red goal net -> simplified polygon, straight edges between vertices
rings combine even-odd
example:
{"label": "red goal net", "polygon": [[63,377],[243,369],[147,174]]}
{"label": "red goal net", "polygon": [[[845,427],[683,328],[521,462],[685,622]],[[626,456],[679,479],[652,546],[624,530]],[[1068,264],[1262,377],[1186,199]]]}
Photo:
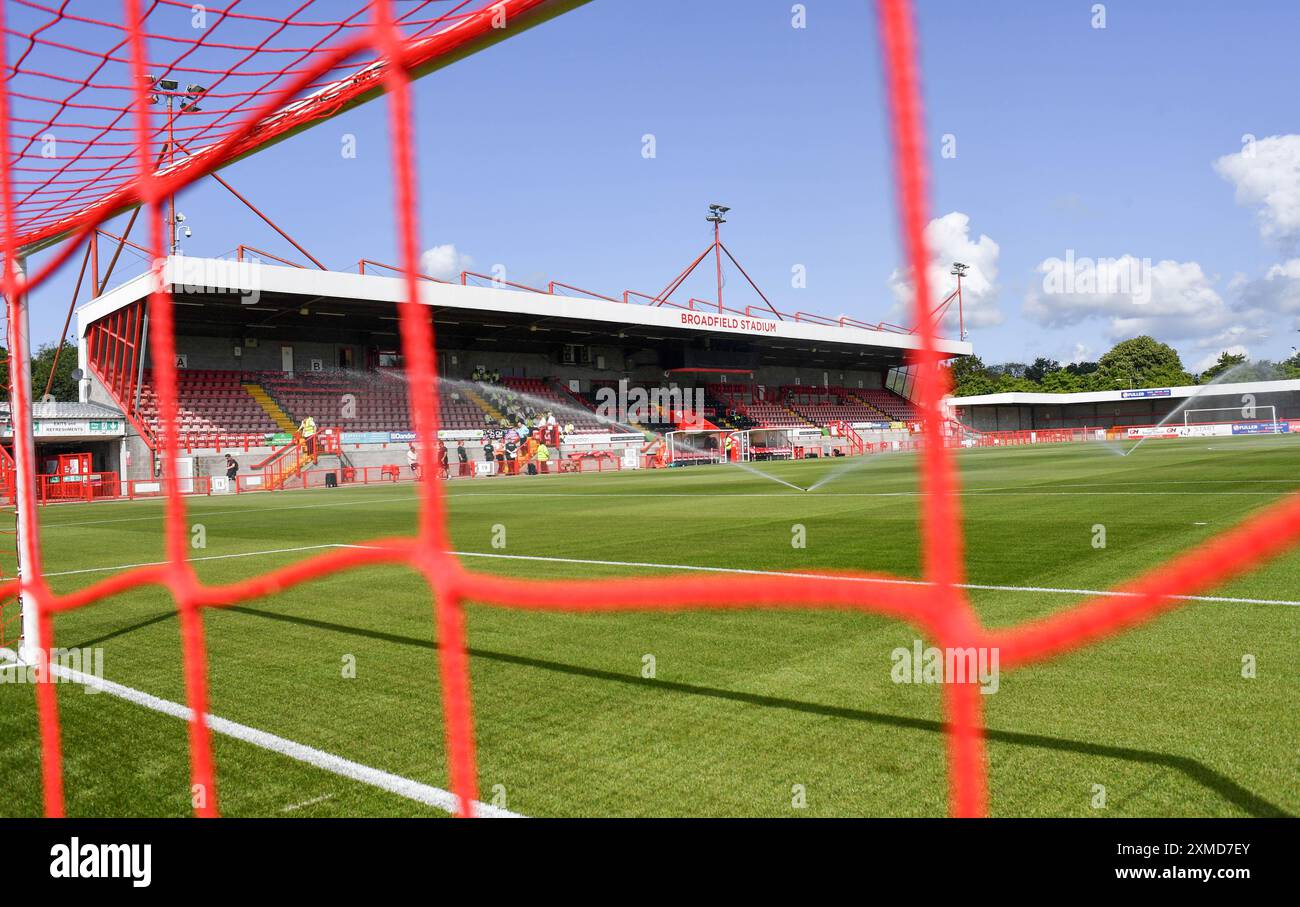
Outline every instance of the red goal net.
{"label": "red goal net", "polygon": [[[1290,495],[1226,533],[1123,586],[1126,596],[1100,596],[1024,625],[993,629],[983,626],[965,592],[957,472],[944,444],[925,445],[920,464],[923,584],[863,583],[868,574],[845,572],[813,585],[795,576],[632,577],[550,581],[508,578],[470,570],[450,553],[442,484],[421,483],[418,533],[313,556],[284,568],[228,585],[203,585],[188,562],[186,503],[176,476],[165,473],[166,564],[123,571],[72,592],[58,595],[44,582],[35,501],[29,358],[23,325],[29,291],[45,282],[103,222],[120,211],[143,208],[156,261],[166,257],[165,202],[174,192],[242,156],[382,93],[388,107],[397,235],[407,298],[398,306],[401,342],[412,385],[435,391],[411,396],[411,415],[421,449],[435,449],[439,413],[432,323],[419,299],[416,194],[409,84],[411,79],[582,4],[583,0],[526,0],[358,3],[345,20],[317,21],[311,4],[230,3],[206,9],[206,26],[185,37],[157,27],[165,17],[199,15],[187,0],[10,0],[3,9],[5,82],[0,90],[0,125],[11,145],[0,166],[4,271],[0,279],[6,304],[22,576],[0,583],[0,598],[21,599],[34,628],[44,807],[50,817],[64,814],[64,781],[58,704],[48,666],[57,616],[150,584],[169,590],[180,618],[192,783],[203,792],[197,814],[218,815],[217,774],[208,722],[208,667],[203,618],[206,609],[227,607],[366,565],[401,563],[420,573],[429,586],[436,625],[450,786],[466,816],[477,798],[477,769],[465,621],[465,605],[585,612],[709,609],[839,609],[876,613],[910,623],[938,646],[998,648],[1003,671],[1056,656],[1135,627],[1290,548],[1300,537],[1300,495]],[[878,0],[878,24],[903,248],[915,282],[914,312],[922,349],[913,359],[924,429],[933,438],[943,434],[943,372],[938,366],[926,263],[927,187],[916,37],[909,0]],[[989,805],[981,698],[975,684],[943,685],[951,814],[983,816]],[[162,461],[174,464],[178,451],[172,298],[161,282],[150,298],[150,332],[160,413]],[[158,85],[178,71],[206,76],[201,93],[178,83],[175,90],[199,111],[164,125],[152,97]],[[61,242],[39,271],[27,275],[21,267],[27,253]],[[68,143],[68,153],[41,155],[47,141]]]}

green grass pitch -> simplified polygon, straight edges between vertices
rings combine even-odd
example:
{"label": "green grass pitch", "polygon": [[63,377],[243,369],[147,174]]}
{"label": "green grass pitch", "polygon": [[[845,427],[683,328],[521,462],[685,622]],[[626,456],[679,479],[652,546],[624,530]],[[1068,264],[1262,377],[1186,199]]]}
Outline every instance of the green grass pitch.
{"label": "green grass pitch", "polygon": [[[893,683],[890,652],[913,644],[914,630],[883,618],[840,613],[541,614],[474,605],[469,626],[481,797],[527,815],[943,815],[947,807],[939,685]],[[998,692],[985,697],[991,803],[995,816],[1228,816],[1300,814],[1299,606],[1272,603],[1195,602],[1134,631],[1044,664],[1002,674]],[[511,556],[469,559],[475,569],[541,578],[670,573],[672,565],[790,571],[851,568],[915,576],[919,572],[915,457],[897,456],[760,465],[801,488],[843,469],[813,492],[800,492],[731,466],[601,475],[452,482],[448,503],[456,550]],[[1149,441],[1125,457],[1094,444],[975,450],[959,453],[968,581],[981,586],[1103,590],[1154,566],[1300,487],[1300,438]],[[447,787],[432,608],[422,581],[405,569],[367,567],[205,617],[213,714],[400,776]],[[195,569],[206,582],[231,582],[310,555],[303,549],[413,532],[418,508],[411,486],[372,486],[191,500],[189,513],[206,538]],[[185,723],[126,701],[59,684],[69,815],[187,815],[190,805]],[[276,816],[443,815],[438,809],[219,734],[214,737],[223,814]],[[184,702],[178,625],[169,595],[153,588],[125,594],[56,619],[58,645],[102,648],[107,679],[176,702]],[[46,569],[60,592],[79,588],[122,566],[161,559],[160,503],[49,506],[41,512]],[[38,816],[41,807],[37,725],[31,685],[0,683],[0,816]],[[989,588],[970,592],[983,622],[998,627],[1050,613],[1082,600],[1078,593]],[[1300,601],[1300,552],[1286,556],[1213,593],[1233,598]],[[807,547],[792,546],[796,524],[804,526]],[[1257,676],[1242,677],[1245,656],[1253,656]],[[641,676],[646,655],[654,656],[655,677]],[[1106,547],[1093,547],[1097,525],[1105,526]]]}

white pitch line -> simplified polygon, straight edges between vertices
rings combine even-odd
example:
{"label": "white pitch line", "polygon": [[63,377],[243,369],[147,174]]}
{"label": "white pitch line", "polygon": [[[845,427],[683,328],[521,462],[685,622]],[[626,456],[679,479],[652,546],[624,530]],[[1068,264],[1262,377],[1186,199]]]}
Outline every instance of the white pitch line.
{"label": "white pitch line", "polygon": [[[418,498],[411,495],[386,495],[342,501],[333,501],[311,504],[301,504],[271,507],[247,507],[235,510],[205,510],[200,507],[187,506],[187,515],[193,517],[206,517],[222,515],[246,515],[270,512],[350,506],[367,503],[384,502],[409,502],[418,503]],[[146,516],[79,521],[53,522],[41,522],[41,531],[61,528],[135,522],[162,522],[165,518],[165,514],[161,512]],[[114,503],[158,503],[153,499],[147,501]],[[341,489],[345,492],[349,489]]]}
{"label": "white pitch line", "polygon": [[[825,574],[677,564],[520,555],[480,552],[450,551],[455,556],[572,564],[735,574],[777,576],[824,580],[830,578]],[[979,584],[958,584],[961,589],[984,591],[1118,597],[1137,597],[1137,593],[1114,590],[1102,590],[1032,586],[1018,586]],[[378,546],[343,543],[319,545],[193,558],[192,561],[209,561],[338,548],[378,550]],[[1240,604],[1261,604],[1300,607],[1300,601],[1219,596],[1178,595],[1171,598],[1189,601]],[[162,566],[165,561],[100,567],[44,574],[49,577],[122,570],[150,566]],[[881,584],[930,586],[930,581],[875,577],[848,577],[852,581]]]}
{"label": "white pitch line", "polygon": [[[321,544],[317,545],[247,552],[187,558],[187,562],[209,561],[252,557],[286,553],[298,553],[308,551],[340,547],[336,544]],[[57,572],[48,572],[43,574],[46,578],[82,574],[108,572],[138,568],[167,565],[168,561],[155,561],[120,565],[99,567]]]}
{"label": "white pitch line", "polygon": [[[450,504],[462,498],[483,497],[597,497],[658,498],[667,497],[778,498],[803,499],[803,495],[790,492],[728,492],[722,491],[656,492],[560,492],[515,490],[511,491],[452,492],[445,498]],[[1017,490],[996,486],[988,490],[969,486],[958,493],[963,496],[1133,496],[1137,495],[1176,496],[1199,495],[1266,496],[1279,494],[1271,491],[1189,492],[1106,492],[1102,491],[1058,492],[1043,490]],[[349,500],[271,507],[247,507],[235,510],[206,510],[191,507],[189,515],[206,517],[232,515],[246,516],[264,512],[276,512],[352,506],[369,503],[418,502],[412,495],[387,495]],[[145,516],[62,522],[42,522],[41,532],[58,529],[137,522],[163,522],[164,513]],[[815,497],[923,497],[923,492],[905,490],[884,492],[815,492]],[[1123,485],[1128,483],[1081,483],[1043,486],[1043,489],[1103,487]],[[1290,480],[1221,480],[1223,484],[1255,484],[1278,483],[1295,484]],[[1213,484],[1220,480],[1205,481],[1133,483],[1145,485],[1184,484]],[[159,503],[152,500],[123,503]]]}
{"label": "white pitch line", "polygon": [[[208,713],[207,722],[212,731],[329,772],[450,813],[457,810],[457,798],[449,791],[384,771]],[[49,666],[51,673],[66,680],[91,686],[100,691],[150,710],[189,722],[193,713],[188,707],[109,680],[102,679],[53,663]],[[473,805],[476,816],[487,818],[518,818],[523,816],[501,808],[475,801]]]}
{"label": "white pitch line", "polygon": [[[733,574],[789,577],[818,580],[845,579],[857,582],[892,585],[931,586],[930,581],[875,577],[837,577],[824,574],[703,566],[553,557],[452,551],[455,556],[561,563]],[[1032,586],[1013,586],[978,584],[958,584],[959,588],[970,590],[1027,593],[1035,593],[1134,598],[1139,597],[1138,593],[1125,591],[1060,588]],[[1171,599],[1201,602],[1280,605],[1300,607],[1300,601],[1213,596],[1175,595]]]}
{"label": "white pitch line", "polygon": [[[1069,483],[1053,483],[1031,487],[1054,488],[1087,488],[1121,486],[1203,485],[1214,485],[1225,484],[1230,485],[1253,484],[1283,484],[1297,486],[1295,479],[1252,479],[1184,480],[1169,480]],[[980,486],[969,486],[969,490],[980,490]],[[990,488],[1001,488],[1007,486],[990,486]]]}
{"label": "white pitch line", "polygon": [[[489,498],[510,497],[536,498],[541,497],[588,498],[784,498],[793,501],[809,500],[807,496],[790,492],[653,492],[484,492],[469,492],[448,496],[449,504],[467,498],[484,497]],[[1082,491],[1074,492],[998,490],[986,491],[972,489],[955,493],[960,497],[1035,496],[1198,496],[1257,496],[1278,497],[1285,492],[1273,491]],[[813,492],[809,489],[813,498],[835,497],[840,498],[874,498],[925,497],[928,493],[916,491],[866,492]]]}
{"label": "white pitch line", "polygon": [[283,813],[291,812],[327,801],[333,798],[334,794],[325,794],[299,803],[291,804],[281,808],[279,811]]}

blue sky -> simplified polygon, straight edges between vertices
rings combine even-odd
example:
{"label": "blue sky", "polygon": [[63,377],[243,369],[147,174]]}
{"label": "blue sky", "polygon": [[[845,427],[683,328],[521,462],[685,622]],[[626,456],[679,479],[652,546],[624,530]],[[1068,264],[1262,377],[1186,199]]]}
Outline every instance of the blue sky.
{"label": "blue sky", "polygon": [[[1094,358],[1122,337],[1146,331],[1175,345],[1193,370],[1226,347],[1276,360],[1300,340],[1300,130],[1296,109],[1300,20],[1293,3],[1148,0],[1105,3],[1105,28],[1097,28],[1093,2],[929,1],[918,5],[931,170],[937,274],[956,256],[973,263],[970,338],[985,361]],[[794,28],[789,0],[595,0],[586,7],[422,80],[416,85],[421,247],[455,246],[438,257],[528,283],[557,279],[613,295],[627,288],[654,294],[709,242],[704,208],[715,200],[733,207],[723,238],[779,308],[893,321],[908,287],[900,263],[874,11],[869,2],[806,0],[806,28]],[[359,257],[395,261],[386,109],[377,101],[222,171],[330,267],[353,270]],[[210,180],[187,191],[178,202],[195,234],[184,246],[189,255],[221,255],[242,242],[290,256],[293,251]],[[1041,263],[1069,255],[1081,260],[1132,257],[1143,293],[1048,292]],[[35,296],[34,340],[54,339],[76,274],[66,270]],[[759,302],[732,272],[726,289],[730,303]],[[341,156],[343,135],[356,136],[356,159]],[[790,285],[795,265],[806,268],[807,288]],[[642,156],[645,135],[654,135],[655,157]],[[711,297],[707,280],[684,290]]]}

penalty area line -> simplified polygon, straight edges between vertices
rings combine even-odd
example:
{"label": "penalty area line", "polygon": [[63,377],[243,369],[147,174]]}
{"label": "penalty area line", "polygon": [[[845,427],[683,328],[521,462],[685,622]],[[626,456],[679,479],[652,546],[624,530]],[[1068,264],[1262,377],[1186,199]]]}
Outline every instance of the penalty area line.
{"label": "penalty area line", "polygon": [[[539,555],[505,555],[484,551],[447,551],[457,557],[488,557],[499,560],[528,560],[540,563],[588,565],[592,567],[630,567],[654,570],[689,570],[700,573],[732,573],[747,576],[794,577],[804,580],[829,580],[825,573],[802,573],[791,570],[756,570],[737,567],[703,567],[697,564],[662,564],[639,560],[596,560],[589,557],[555,557]],[[1048,595],[1101,595],[1107,598],[1138,598],[1138,593],[1112,589],[1059,589],[1055,586],[998,586],[975,582],[958,583],[958,588],[987,593],[1034,593]],[[310,544],[296,548],[271,548],[267,551],[241,551],[236,554],[190,557],[189,561],[230,560],[239,557],[258,557],[268,555],[301,554],[308,551],[323,551],[329,548],[377,548],[371,544],[349,544],[344,541],[325,544]],[[1288,607],[1300,608],[1300,603],[1290,599],[1244,598],[1228,595],[1170,595],[1179,602],[1212,602],[1222,604],[1281,604]],[[76,576],[82,573],[109,573],[141,567],[162,567],[167,561],[150,561],[140,564],[118,564],[113,567],[96,567],[43,574],[48,577]],[[880,583],[890,586],[931,586],[931,581],[881,577],[847,577],[854,582]]]}
{"label": "penalty area line", "polygon": [[[365,765],[273,734],[208,713],[207,722],[212,731],[325,771],[449,813],[456,813],[458,798],[449,791]],[[75,683],[79,683],[141,707],[186,721],[191,721],[192,711],[187,706],[157,697],[130,687],[52,663],[50,669],[55,676]],[[475,800],[473,807],[476,816],[487,818],[522,818],[519,814]]]}
{"label": "penalty area line", "polygon": [[[787,577],[821,580],[837,578],[817,573],[626,561],[460,551],[448,551],[455,556],[581,565]],[[1138,597],[1138,593],[1119,590],[1109,590],[963,583],[957,586],[965,590],[1114,597]],[[338,548],[352,548],[376,550],[377,546],[342,543],[329,543],[319,545],[207,556],[187,559],[192,562],[211,561],[314,551]],[[1197,595],[1175,595],[1171,599],[1200,602],[1300,607],[1300,601],[1295,600]],[[145,562],[42,574],[49,577],[108,572],[152,566],[162,566],[167,562]],[[852,581],[877,584],[930,586],[930,581],[879,577],[847,577]]]}
{"label": "penalty area line", "polygon": [[[321,545],[306,546],[196,557],[186,559],[187,563],[252,557],[291,553],[297,553],[341,547],[336,544],[319,544]],[[97,573],[156,566],[165,566],[168,561],[156,561],[101,567],[87,568],[67,571],[42,573],[45,578],[93,573]]]}
{"label": "penalty area line", "polygon": [[[503,554],[496,553],[451,551],[457,557],[468,557],[591,565],[750,575],[789,577],[818,580],[841,579],[871,584],[931,586],[930,581],[877,577],[844,577],[813,573],[654,563]],[[1025,586],[1016,586],[962,583],[957,587],[968,590],[1025,593],[1033,593],[1130,598],[1140,597],[1138,593],[1120,590],[1102,590]],[[1193,595],[1174,595],[1170,599],[1186,601],[1241,604],[1278,605],[1300,607],[1300,601]],[[343,547],[365,547],[348,545]]]}

